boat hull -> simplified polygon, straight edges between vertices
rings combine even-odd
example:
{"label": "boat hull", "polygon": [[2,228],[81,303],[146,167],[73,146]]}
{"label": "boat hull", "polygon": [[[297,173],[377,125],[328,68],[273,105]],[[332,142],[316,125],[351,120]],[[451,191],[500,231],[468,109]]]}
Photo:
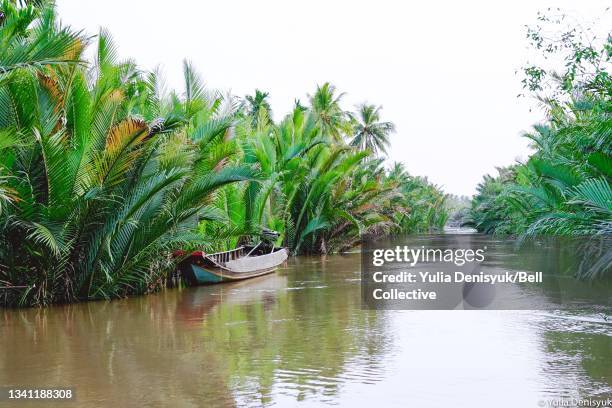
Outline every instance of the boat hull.
{"label": "boat hull", "polygon": [[[273,253],[265,255],[243,259],[239,262],[228,262],[226,268],[219,265],[215,265],[209,262],[204,258],[195,258],[187,261],[183,264],[182,271],[183,276],[189,285],[203,285],[237,281],[256,277],[268,274],[273,272],[277,269],[279,265],[286,261],[288,253],[284,247]],[[251,270],[247,267],[248,263],[252,264]]]}
{"label": "boat hull", "polygon": [[191,267],[195,285],[197,285],[236,281],[260,276],[274,272],[278,268],[274,268],[246,273],[233,274],[219,268],[206,268],[192,264]]}

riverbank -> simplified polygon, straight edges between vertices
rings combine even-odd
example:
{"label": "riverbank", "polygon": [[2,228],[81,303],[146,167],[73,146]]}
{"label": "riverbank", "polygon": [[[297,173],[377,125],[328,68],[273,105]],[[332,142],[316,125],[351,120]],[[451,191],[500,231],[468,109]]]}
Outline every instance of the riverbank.
{"label": "riverbank", "polygon": [[[157,291],[175,266],[171,254],[178,250],[214,252],[236,248],[238,243],[257,243],[266,228],[281,233],[275,243],[296,254],[326,254],[348,250],[358,244],[361,234],[383,235],[394,232],[420,232],[443,227],[448,216],[443,191],[425,179],[409,175],[399,162],[389,169],[383,162],[394,123],[383,120],[380,106],[364,104],[352,112],[342,107],[342,94],[330,83],[319,84],[305,102],[297,101],[292,110],[274,121],[267,93],[257,90],[254,95],[240,97],[207,87],[191,63],[184,61],[184,88],[164,91],[161,73],[142,71],[134,61],[117,58],[119,47],[104,29],[92,40],[77,29],[61,25],[52,3],[30,2],[23,6],[4,1],[0,34],[6,51],[0,71],[0,284],[14,289],[0,291],[0,306],[42,306],[86,300],[120,298]],[[88,47],[93,49],[94,58],[86,60]]]}

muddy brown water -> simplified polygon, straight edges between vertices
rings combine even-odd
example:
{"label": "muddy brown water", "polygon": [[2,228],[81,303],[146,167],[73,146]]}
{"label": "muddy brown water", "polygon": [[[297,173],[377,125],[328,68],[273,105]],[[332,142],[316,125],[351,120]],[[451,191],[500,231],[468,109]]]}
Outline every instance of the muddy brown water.
{"label": "muddy brown water", "polygon": [[0,385],[22,387],[73,386],[77,399],[71,403],[30,404],[20,403],[12,406],[100,406],[247,407],[274,406],[278,407],[335,405],[350,407],[442,407],[537,407],[562,398],[612,398],[612,325],[599,316],[595,304],[592,312],[575,315],[562,312],[539,311],[375,311],[361,309],[359,254],[340,256],[294,258],[275,274],[238,283],[166,291],[153,295],[109,302],[94,302],[44,309],[0,310]]}

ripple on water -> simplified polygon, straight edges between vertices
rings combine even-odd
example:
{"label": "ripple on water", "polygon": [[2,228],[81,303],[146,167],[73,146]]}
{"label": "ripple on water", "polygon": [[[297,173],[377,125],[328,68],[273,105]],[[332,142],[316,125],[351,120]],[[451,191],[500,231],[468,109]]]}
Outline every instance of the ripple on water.
{"label": "ripple on water", "polygon": [[578,315],[565,312],[501,311],[374,311],[361,309],[359,278],[359,257],[332,257],[312,265],[306,260],[270,276],[234,285],[217,285],[107,303],[102,302],[38,311],[3,311],[4,324],[0,325],[0,350],[7,350],[0,359],[0,383],[44,384],[50,380],[77,385],[84,406],[123,404],[128,397],[145,405],[228,407],[279,407],[337,405],[353,407],[386,406],[439,407],[452,398],[454,407],[535,407],[540,397],[611,395],[612,327],[592,311]]}

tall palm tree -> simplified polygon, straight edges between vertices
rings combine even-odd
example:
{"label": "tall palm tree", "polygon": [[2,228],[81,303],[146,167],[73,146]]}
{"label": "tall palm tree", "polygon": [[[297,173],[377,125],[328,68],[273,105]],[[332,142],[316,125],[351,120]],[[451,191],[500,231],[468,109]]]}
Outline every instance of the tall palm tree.
{"label": "tall palm tree", "polygon": [[395,131],[395,125],[391,122],[384,122],[380,121],[380,112],[381,108],[374,105],[362,104],[358,106],[357,117],[355,118],[354,132],[354,136],[350,144],[356,147],[360,150],[371,150],[376,156],[380,153],[387,154],[386,149],[390,146],[389,135]]}
{"label": "tall palm tree", "polygon": [[316,92],[312,95],[309,95],[311,112],[315,117],[321,132],[324,136],[336,142],[341,142],[343,135],[347,133],[349,128],[349,123],[347,113],[340,108],[340,100],[344,95],[343,93],[337,94],[335,86],[329,83],[325,83],[321,86],[317,86]]}

